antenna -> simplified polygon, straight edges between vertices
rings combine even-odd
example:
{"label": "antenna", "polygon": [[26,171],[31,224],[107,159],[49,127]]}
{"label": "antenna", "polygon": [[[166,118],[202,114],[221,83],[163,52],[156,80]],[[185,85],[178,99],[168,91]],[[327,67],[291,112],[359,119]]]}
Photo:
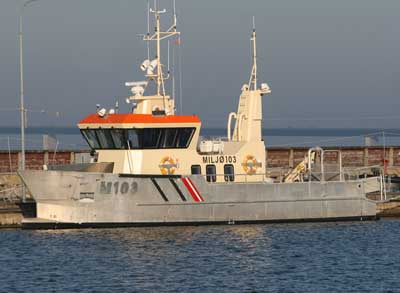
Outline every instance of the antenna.
{"label": "antenna", "polygon": [[255,20],[255,16],[253,16],[253,25],[252,36],[250,40],[252,41],[253,51],[253,65],[249,82],[249,88],[251,88],[251,84],[253,84],[253,90],[257,90],[257,64],[256,45],[256,33]]}
{"label": "antenna", "polygon": [[167,46],[167,71],[169,75],[170,69],[170,42],[168,39]]}
{"label": "antenna", "polygon": [[176,9],[175,0],[173,0],[173,22],[175,29],[177,24]]}
{"label": "antenna", "polygon": [[[167,11],[165,9],[161,10],[157,10],[157,0],[154,0],[154,9],[148,6],[148,16],[150,13],[154,14],[155,20],[155,32],[151,34],[148,32],[147,35],[143,36],[143,40],[148,42],[152,41],[156,41],[156,50],[155,59],[150,62],[150,57],[142,63],[141,68],[142,70],[147,72],[146,77],[156,82],[157,96],[163,96],[164,108],[165,109],[167,105],[165,99],[166,95],[165,90],[165,81],[171,76],[169,75],[170,69],[170,44],[168,41],[168,51],[167,64],[168,74],[164,77],[163,70],[164,66],[161,61],[161,40],[177,35],[181,34],[176,31],[176,22],[175,5],[175,1],[173,2],[174,6],[174,23],[166,30],[162,30],[160,20],[161,15]],[[148,47],[148,55],[150,55],[149,52],[149,44]],[[148,29],[149,31],[149,21],[148,19]]]}
{"label": "antenna", "polygon": [[179,88],[180,106],[180,114],[182,114],[183,110],[183,105],[182,88],[182,53],[181,46],[179,46],[178,49],[178,62],[179,80]]}
{"label": "antenna", "polygon": [[[175,88],[175,50],[173,45],[172,50],[172,95],[174,100],[176,101]],[[176,8],[176,4],[175,0],[173,0],[173,24],[175,31],[176,29],[177,23]],[[175,106],[176,108],[176,105]]]}
{"label": "antenna", "polygon": [[[150,0],[147,0],[147,37],[151,36],[150,35]],[[147,41],[147,60],[151,59],[150,58],[150,52],[149,41]]]}
{"label": "antenna", "polygon": [[[173,99],[176,99],[175,92],[175,46],[172,46],[172,64],[171,68],[172,78],[172,95]],[[176,108],[176,105],[175,106]]]}

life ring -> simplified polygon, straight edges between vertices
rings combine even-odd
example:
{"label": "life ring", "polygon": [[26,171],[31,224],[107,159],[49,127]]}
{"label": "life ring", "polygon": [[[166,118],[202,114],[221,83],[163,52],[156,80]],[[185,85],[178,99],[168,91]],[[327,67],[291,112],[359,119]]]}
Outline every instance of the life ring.
{"label": "life ring", "polygon": [[258,168],[261,167],[261,163],[257,161],[257,159],[252,155],[247,155],[242,162],[242,164],[241,164],[246,174],[251,175],[256,173]]}
{"label": "life ring", "polygon": [[160,170],[163,175],[173,175],[178,167],[177,160],[176,160],[169,156],[165,156],[167,157],[162,158],[159,165]]}

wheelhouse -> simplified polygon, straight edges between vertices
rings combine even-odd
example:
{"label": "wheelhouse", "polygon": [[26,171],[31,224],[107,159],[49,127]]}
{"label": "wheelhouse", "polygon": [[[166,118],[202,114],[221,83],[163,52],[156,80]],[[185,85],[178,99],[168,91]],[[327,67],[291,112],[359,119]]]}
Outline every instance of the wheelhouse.
{"label": "wheelhouse", "polygon": [[116,128],[102,128],[92,129],[94,128],[81,129],[81,133],[91,148],[92,149],[158,149],[181,148],[187,148],[190,144],[192,138],[195,131],[194,127],[170,127],[166,128],[134,128],[130,129]]}
{"label": "wheelhouse", "polygon": [[92,150],[124,150],[157,149],[185,149],[189,147],[195,135],[198,134],[200,127],[200,119],[196,116],[180,116],[176,115],[164,116],[156,116],[144,114],[110,114],[104,117],[94,114],[87,117],[81,121],[78,125],[84,138]]}

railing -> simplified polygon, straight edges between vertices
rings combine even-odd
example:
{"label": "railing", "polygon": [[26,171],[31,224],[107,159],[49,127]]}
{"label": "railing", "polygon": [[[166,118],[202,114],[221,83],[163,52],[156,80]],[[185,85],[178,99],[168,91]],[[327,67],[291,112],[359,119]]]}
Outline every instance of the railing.
{"label": "railing", "polygon": [[1,190],[0,191],[0,201],[6,203],[11,203],[19,201],[21,197],[20,196],[22,193],[22,186],[16,186],[14,187]]}
{"label": "railing", "polygon": [[[270,177],[271,172],[266,173],[246,174],[247,173],[233,174],[200,174],[207,182],[211,184],[232,183],[264,182],[265,183],[284,183],[283,179],[285,174],[282,169],[281,175]],[[359,178],[351,175],[351,173],[341,172],[336,171],[334,172],[324,172],[322,175],[322,172],[308,172],[304,174],[299,182],[325,182],[334,181],[338,182],[343,181],[349,181],[358,180]],[[234,180],[229,180],[233,178],[232,175]]]}
{"label": "railing", "polygon": [[[348,174],[348,176],[350,176],[354,178],[360,178],[363,176],[366,178],[368,174],[369,173],[373,175],[374,172],[376,176],[380,175],[382,173],[383,167],[379,165],[371,165],[373,166],[357,167],[358,168],[350,167],[345,167],[343,168],[344,172]],[[373,171],[376,170],[376,172]]]}

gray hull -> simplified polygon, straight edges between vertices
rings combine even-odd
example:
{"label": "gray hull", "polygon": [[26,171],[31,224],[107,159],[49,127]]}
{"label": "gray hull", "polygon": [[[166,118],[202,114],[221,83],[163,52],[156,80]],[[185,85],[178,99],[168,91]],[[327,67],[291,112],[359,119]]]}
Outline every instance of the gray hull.
{"label": "gray hull", "polygon": [[51,228],[117,226],[166,225],[230,224],[243,223],[268,222],[314,221],[361,219],[372,219],[376,217],[376,204],[366,198],[366,192],[373,191],[370,183],[362,180],[352,181],[292,183],[229,183],[219,184],[206,182],[203,176],[154,176],[64,171],[24,171],[19,174],[37,203],[37,218],[24,220],[23,224],[25,228]]}

